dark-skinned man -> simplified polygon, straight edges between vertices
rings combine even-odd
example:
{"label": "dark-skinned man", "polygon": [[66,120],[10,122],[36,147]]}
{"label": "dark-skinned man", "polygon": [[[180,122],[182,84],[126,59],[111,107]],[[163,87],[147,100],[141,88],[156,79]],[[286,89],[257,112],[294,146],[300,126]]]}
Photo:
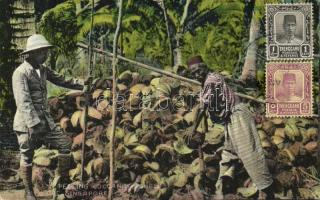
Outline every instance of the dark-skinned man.
{"label": "dark-skinned man", "polygon": [[216,183],[216,192],[215,199],[223,199],[223,177],[229,174],[229,171],[235,169],[235,164],[240,160],[253,182],[260,191],[259,199],[274,199],[272,187],[273,179],[267,167],[264,155],[257,132],[254,120],[251,113],[246,105],[240,102],[240,100],[226,83],[223,77],[216,73],[209,73],[207,66],[203,61],[201,56],[196,56],[189,59],[187,63],[190,75],[197,80],[202,83],[202,89],[199,96],[200,106],[196,113],[196,120],[191,132],[188,137],[196,134],[196,130],[200,122],[207,112],[213,122],[223,124],[225,127],[225,138],[224,147],[221,156],[219,177]]}
{"label": "dark-skinned man", "polygon": [[36,200],[32,185],[32,164],[35,147],[36,148],[43,144],[50,148],[56,149],[59,151],[57,167],[55,171],[55,178],[53,182],[54,196],[55,200],[57,197],[57,193],[59,186],[61,190],[63,184],[68,182],[68,172],[70,165],[70,160],[71,138],[62,132],[61,128],[55,124],[49,113],[47,103],[47,93],[46,82],[47,80],[59,86],[71,89],[83,90],[83,81],[72,79],[67,80],[62,76],[43,65],[48,57],[48,51],[52,46],[41,34],[36,34],[29,37],[27,41],[26,49],[22,54],[26,57],[24,62],[15,70],[12,77],[13,91],[17,108],[14,120],[14,130],[17,136],[21,154],[20,165],[20,173],[25,189],[25,196],[26,200]]}

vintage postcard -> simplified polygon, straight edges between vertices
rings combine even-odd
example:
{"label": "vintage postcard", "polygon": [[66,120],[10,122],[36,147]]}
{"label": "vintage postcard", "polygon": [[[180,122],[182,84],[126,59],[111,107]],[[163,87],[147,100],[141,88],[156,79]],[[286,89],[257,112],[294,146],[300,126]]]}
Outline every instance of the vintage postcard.
{"label": "vintage postcard", "polygon": [[[56,200],[156,200],[259,199],[320,199],[320,161],[318,131],[320,104],[316,97],[319,78],[314,71],[314,108],[312,97],[312,65],[318,67],[319,61],[319,25],[320,0],[306,1],[302,4],[265,4],[284,1],[240,0],[66,0],[54,1],[16,0],[0,0],[0,200]],[[262,95],[267,87],[267,99]],[[266,60],[267,64],[267,82],[265,76]],[[267,26],[260,25],[267,20]],[[265,43],[268,50],[267,58]]]}
{"label": "vintage postcard", "polygon": [[266,113],[267,117],[277,117],[300,116],[312,116],[312,62],[308,62],[276,63],[272,62],[266,64]]}
{"label": "vintage postcard", "polygon": [[313,24],[312,17],[312,4],[267,4],[266,9],[266,25],[267,55],[267,60],[288,60],[309,59],[313,59],[313,35],[312,28]]}

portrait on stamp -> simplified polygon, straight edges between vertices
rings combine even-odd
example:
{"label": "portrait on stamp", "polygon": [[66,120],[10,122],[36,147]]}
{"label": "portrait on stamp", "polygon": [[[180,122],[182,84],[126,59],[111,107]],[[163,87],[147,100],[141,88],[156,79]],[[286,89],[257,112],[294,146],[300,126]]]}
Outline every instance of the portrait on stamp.
{"label": "portrait on stamp", "polygon": [[312,4],[267,4],[266,11],[267,49],[267,58],[270,60],[287,60],[308,59],[308,58],[312,59],[313,55],[312,16]]}
{"label": "portrait on stamp", "polygon": [[294,70],[288,71],[282,71],[280,70],[275,73],[275,86],[276,98],[278,101],[287,102],[294,102],[301,101],[303,97],[303,74],[299,71],[292,71]]}
{"label": "portrait on stamp", "polygon": [[268,117],[303,116],[312,116],[312,62],[295,62],[289,63],[285,63],[267,63],[266,68],[266,101],[267,115]]}
{"label": "portrait on stamp", "polygon": [[295,13],[287,14],[279,13],[279,14],[275,16],[275,28],[276,42],[281,44],[294,45],[298,45],[302,43],[303,41],[304,36],[303,29],[303,15],[300,13]]}

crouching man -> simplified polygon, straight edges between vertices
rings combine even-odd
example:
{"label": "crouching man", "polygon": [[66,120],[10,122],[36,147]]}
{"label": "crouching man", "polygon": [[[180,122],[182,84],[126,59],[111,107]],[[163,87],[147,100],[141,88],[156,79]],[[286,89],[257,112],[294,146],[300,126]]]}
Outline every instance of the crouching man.
{"label": "crouching man", "polygon": [[260,191],[259,199],[266,199],[270,200],[274,199],[274,194],[272,188],[272,177],[267,167],[263,151],[253,117],[247,106],[243,103],[240,100],[226,83],[223,77],[216,73],[210,73],[206,65],[200,56],[196,56],[189,59],[187,63],[190,72],[196,80],[202,83],[202,89],[200,95],[200,108],[196,113],[196,120],[191,134],[193,135],[203,116],[205,116],[205,112],[208,112],[212,121],[225,125],[225,139],[224,148],[221,155],[222,159],[220,162],[220,171],[218,179],[216,183],[216,194],[214,199],[224,199],[223,188],[223,177],[227,175],[229,171],[234,169],[233,164],[238,161],[242,161],[244,167],[252,180]]}
{"label": "crouching man", "polygon": [[36,34],[29,37],[27,41],[26,49],[22,54],[26,56],[25,60],[14,72],[12,77],[13,91],[17,108],[14,120],[14,130],[17,136],[21,155],[20,166],[20,171],[22,180],[25,187],[25,196],[26,200],[36,200],[33,190],[32,183],[32,163],[35,148],[40,144],[44,144],[49,148],[58,149],[59,153],[57,167],[55,173],[55,178],[53,182],[54,194],[54,200],[57,195],[57,187],[68,181],[68,172],[70,165],[70,160],[71,138],[64,134],[60,127],[56,126],[52,118],[49,113],[47,103],[47,93],[46,82],[47,80],[59,86],[79,90],[83,90],[83,83],[74,79],[66,80],[60,75],[43,65],[48,56],[48,51],[52,46],[41,34]]}

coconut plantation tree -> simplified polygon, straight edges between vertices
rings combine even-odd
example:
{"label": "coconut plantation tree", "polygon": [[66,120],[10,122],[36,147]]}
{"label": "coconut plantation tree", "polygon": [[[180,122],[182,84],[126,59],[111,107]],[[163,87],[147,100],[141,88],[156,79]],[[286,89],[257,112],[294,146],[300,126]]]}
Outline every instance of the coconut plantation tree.
{"label": "coconut plantation tree", "polygon": [[239,3],[241,2],[231,1],[227,3],[223,3],[222,1],[206,1],[208,0],[192,1],[190,0],[182,1],[164,0],[166,6],[166,10],[168,15],[168,19],[172,36],[171,35],[173,42],[174,40],[175,62],[176,65],[181,65],[183,61],[182,58],[183,39],[185,34],[191,31],[194,31],[197,27],[201,27],[208,23],[216,23],[218,18],[219,13],[225,12],[229,9],[231,9]]}
{"label": "coconut plantation tree", "polygon": [[283,1],[279,0],[273,0],[257,1],[251,0],[246,3],[251,4],[249,7],[252,9],[246,9],[246,16],[250,19],[245,19],[249,21],[250,21],[249,38],[249,40],[246,52],[245,61],[243,66],[241,75],[241,79],[249,83],[254,83],[256,82],[257,72],[257,56],[258,46],[259,41],[263,40],[264,42],[264,38],[263,35],[259,32],[261,32],[261,25],[265,23],[263,23],[265,12],[265,4],[268,3],[280,3]]}
{"label": "coconut plantation tree", "polygon": [[[167,40],[166,28],[165,27],[161,20],[163,19],[161,7],[157,6],[157,2],[144,0],[138,2],[136,1],[129,0],[124,2],[124,11],[122,23],[122,31],[119,40],[119,46],[121,51],[126,57],[135,58],[140,55],[150,60],[158,60],[163,66],[170,62],[168,57],[167,44],[163,42]],[[114,32],[115,28],[116,13],[115,4],[105,7],[98,10],[94,13],[94,27],[102,26],[108,29],[112,33]],[[83,13],[81,22],[79,23],[80,27],[79,33],[80,39],[86,35],[90,29],[90,16]],[[111,43],[113,38],[108,36],[109,40],[107,42]]]}
{"label": "coconut plantation tree", "polygon": [[245,30],[243,26],[243,17],[245,4],[239,1],[231,3],[221,3],[215,11],[216,15],[216,21],[210,24],[206,24],[193,28],[183,36],[183,41],[184,45],[182,49],[183,54],[182,59],[187,60],[191,56],[200,54],[211,69],[220,71],[225,70],[231,72],[239,65],[244,51],[243,44],[245,34]]}
{"label": "coconut plantation tree", "polygon": [[[165,29],[159,25],[152,27],[161,19],[157,17],[159,12],[151,5],[157,3],[150,1],[139,1],[139,3],[131,1],[126,1],[124,5],[125,12],[124,13],[122,23],[122,30],[119,41],[120,50],[128,57],[135,58],[138,52],[142,52],[147,57],[153,59],[166,59],[167,54],[160,56],[161,52],[165,52],[165,45],[161,41],[165,40],[162,33],[165,33]],[[82,7],[79,4],[79,0],[65,2],[46,12],[42,18],[40,28],[41,32],[54,44],[59,47],[60,51],[57,53],[66,55],[71,54],[75,51],[75,47],[77,41],[81,41],[88,42],[88,36],[91,26],[91,18],[90,7],[92,1],[88,2],[88,4]],[[93,14],[93,43],[96,47],[99,42],[99,38],[104,38],[107,47],[112,48],[112,43],[113,33],[115,29],[116,23],[117,10],[116,1],[95,1],[95,10]],[[67,33],[63,33],[64,30],[71,30],[69,29],[61,28],[66,26],[64,25],[73,26],[72,31]],[[53,27],[57,27],[59,34],[54,34]],[[151,50],[152,46],[160,50],[156,51]],[[64,13],[62,18],[62,13]]]}
{"label": "coconut plantation tree", "polygon": [[59,56],[63,55],[66,59],[64,60],[68,61],[65,63],[67,67],[64,69],[71,69],[75,62],[75,59],[73,59],[75,56],[76,44],[77,40],[76,35],[78,32],[78,27],[76,23],[76,19],[75,4],[73,1],[66,1],[66,2],[59,4],[55,7],[46,11],[43,15],[41,20],[39,24],[39,29],[42,34],[49,40],[49,42],[55,45],[55,47],[51,53],[50,60],[51,67],[54,69],[56,68],[56,62]]}

